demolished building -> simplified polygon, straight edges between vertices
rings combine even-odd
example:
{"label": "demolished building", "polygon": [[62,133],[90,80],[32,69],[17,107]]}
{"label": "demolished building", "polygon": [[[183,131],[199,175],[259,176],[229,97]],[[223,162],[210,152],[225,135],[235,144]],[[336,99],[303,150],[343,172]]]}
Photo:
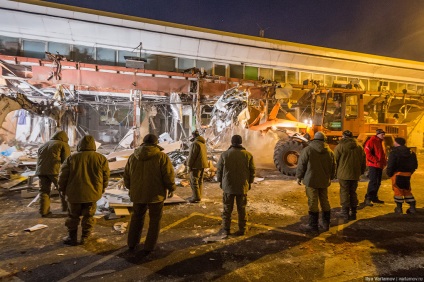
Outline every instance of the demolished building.
{"label": "demolished building", "polygon": [[[42,13],[37,5],[1,0],[0,56],[2,77],[0,83],[0,91],[8,101],[8,110],[12,110],[12,101],[18,102],[20,111],[10,111],[0,135],[3,141],[44,142],[57,127],[67,131],[71,138],[70,145],[74,145],[80,136],[91,133],[99,143],[126,148],[137,146],[140,142],[140,137],[149,132],[159,135],[165,134],[164,140],[186,140],[192,130],[201,128],[209,138],[211,148],[224,148],[229,133],[242,132],[246,138],[253,133],[242,129],[249,128],[257,131],[251,139],[251,145],[264,152],[263,140],[257,141],[258,136],[269,136],[275,144],[284,132],[268,130],[271,126],[264,125],[270,117],[287,119],[288,114],[297,120],[284,128],[298,130],[302,123],[311,117],[310,97],[315,85],[347,89],[352,88],[369,93],[365,105],[369,108],[368,123],[378,123],[378,112],[384,112],[384,117],[391,121],[408,123],[409,144],[421,149],[423,144],[422,116],[424,81],[424,63],[374,56],[351,52],[344,52],[311,46],[226,33],[112,14],[89,10],[72,11],[71,7],[50,3],[37,3],[44,6]],[[278,102],[280,106],[277,112],[272,110]],[[19,103],[24,96],[28,101]]]}

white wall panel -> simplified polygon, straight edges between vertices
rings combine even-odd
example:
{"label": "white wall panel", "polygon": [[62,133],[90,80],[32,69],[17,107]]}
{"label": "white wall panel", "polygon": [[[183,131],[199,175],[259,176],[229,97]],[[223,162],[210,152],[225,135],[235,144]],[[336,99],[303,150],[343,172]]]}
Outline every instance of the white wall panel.
{"label": "white wall panel", "polygon": [[[157,54],[162,53],[177,57],[187,57],[203,60],[233,63],[242,62],[248,65],[267,67],[287,68],[335,73],[344,72],[366,76],[409,81],[419,83],[424,83],[424,63],[370,55],[287,42],[246,36],[233,36],[229,33],[207,32],[195,28],[187,29],[138,21],[114,18],[85,13],[62,10],[27,4],[0,0],[0,7],[20,10],[28,12],[12,11],[0,9],[0,35],[84,45],[92,47],[97,46],[131,51],[142,41],[144,50]],[[39,15],[34,13],[39,13],[47,15]]]}

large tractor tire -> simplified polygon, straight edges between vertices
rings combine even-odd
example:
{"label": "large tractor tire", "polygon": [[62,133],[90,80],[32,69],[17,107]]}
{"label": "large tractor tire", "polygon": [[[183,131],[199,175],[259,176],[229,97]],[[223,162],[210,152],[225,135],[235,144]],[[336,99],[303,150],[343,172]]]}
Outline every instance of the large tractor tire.
{"label": "large tractor tire", "polygon": [[297,167],[298,160],[301,152],[304,147],[302,142],[293,140],[281,140],[277,142],[274,151],[274,162],[278,170],[285,175],[291,176],[295,176]]}

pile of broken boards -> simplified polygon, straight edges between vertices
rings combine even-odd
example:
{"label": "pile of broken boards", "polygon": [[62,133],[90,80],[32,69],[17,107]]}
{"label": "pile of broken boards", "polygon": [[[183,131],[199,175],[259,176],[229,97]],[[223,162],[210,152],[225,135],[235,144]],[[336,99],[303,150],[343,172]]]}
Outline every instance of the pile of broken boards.
{"label": "pile of broken boards", "polygon": [[[19,191],[22,198],[34,198],[28,207],[37,202],[36,199],[39,187],[38,178],[35,174],[37,155],[39,144],[27,144],[24,146],[16,146],[0,145],[0,189],[4,191]],[[97,217],[105,217],[105,219],[114,219],[130,214],[129,210],[132,206],[127,190],[124,185],[122,175],[129,156],[135,151],[132,149],[125,150],[114,152],[105,155],[109,161],[109,166],[111,173],[109,184],[102,197],[97,204]],[[189,152],[180,150],[181,146],[181,142],[172,142],[174,143],[159,144],[169,156],[173,164],[176,177],[176,185],[182,187],[189,187],[189,174],[185,164]],[[210,154],[209,159],[210,168],[205,169],[204,177],[206,181],[216,181],[216,156]],[[174,197],[166,200],[164,204],[185,203],[186,201],[174,193]],[[52,195],[58,195],[56,188],[52,186]]]}

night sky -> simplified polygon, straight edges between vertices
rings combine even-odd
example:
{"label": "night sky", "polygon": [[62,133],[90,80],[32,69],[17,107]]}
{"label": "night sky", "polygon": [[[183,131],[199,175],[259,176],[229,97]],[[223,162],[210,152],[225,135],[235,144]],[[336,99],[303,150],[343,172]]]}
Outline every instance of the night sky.
{"label": "night sky", "polygon": [[287,41],[365,53],[420,61],[424,62],[424,0],[264,0],[260,1],[244,0],[149,0],[57,0],[52,2],[106,11],[152,19],[249,35],[258,36],[261,28],[265,30],[265,37]]}

